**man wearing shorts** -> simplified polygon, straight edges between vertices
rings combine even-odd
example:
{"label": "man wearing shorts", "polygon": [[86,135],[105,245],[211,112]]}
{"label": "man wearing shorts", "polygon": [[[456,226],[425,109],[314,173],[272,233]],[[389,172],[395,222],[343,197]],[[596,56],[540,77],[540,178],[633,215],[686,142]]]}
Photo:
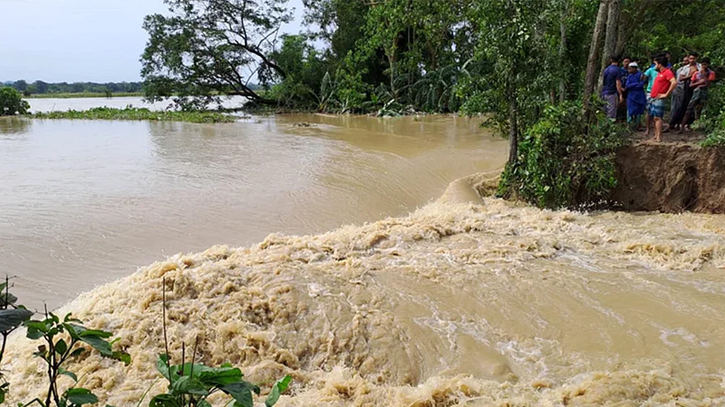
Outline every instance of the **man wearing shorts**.
{"label": "man wearing shorts", "polygon": [[651,90],[651,102],[649,106],[649,115],[654,119],[655,129],[654,142],[661,142],[662,129],[663,125],[663,119],[665,111],[665,100],[669,97],[676,86],[677,82],[672,71],[667,68],[668,61],[666,57],[660,57],[655,60],[655,69],[658,73]]}

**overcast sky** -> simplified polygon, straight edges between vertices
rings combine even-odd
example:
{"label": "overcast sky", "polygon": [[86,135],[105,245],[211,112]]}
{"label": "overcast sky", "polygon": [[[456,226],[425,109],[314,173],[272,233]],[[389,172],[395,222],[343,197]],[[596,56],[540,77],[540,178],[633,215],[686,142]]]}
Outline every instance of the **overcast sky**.
{"label": "overcast sky", "polygon": [[[140,80],[140,67],[139,58],[144,48],[147,38],[146,32],[141,28],[144,16],[166,10],[162,0],[0,0],[0,14],[2,18],[2,33],[0,37],[0,82],[24,79],[30,82],[41,80],[48,82],[115,82]],[[297,17],[294,22],[283,28],[284,32],[299,33],[302,10],[301,0],[290,0],[290,7],[295,7]]]}

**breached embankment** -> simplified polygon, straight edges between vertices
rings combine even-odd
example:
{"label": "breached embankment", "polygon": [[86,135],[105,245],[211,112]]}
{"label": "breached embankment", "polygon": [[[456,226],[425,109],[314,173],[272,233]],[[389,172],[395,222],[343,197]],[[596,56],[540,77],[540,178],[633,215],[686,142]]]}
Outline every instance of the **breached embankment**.
{"label": "breached embankment", "polygon": [[685,211],[708,213],[725,213],[725,148],[702,148],[692,143],[667,143],[649,144],[643,143],[621,149],[617,155],[617,163],[619,184],[613,195],[614,199],[622,209],[629,211],[658,211],[674,213]]}
{"label": "breached embankment", "polygon": [[[483,176],[453,182],[442,199],[408,215],[361,226],[350,226],[317,236],[286,236],[274,234],[258,245],[246,248],[214,247],[202,253],[175,256],[142,269],[131,276],[88,292],[64,308],[94,327],[115,331],[134,360],[129,368],[94,356],[71,370],[83,377],[81,384],[97,393],[103,403],[132,407],[159,376],[154,369],[155,356],[163,350],[161,322],[161,285],[164,277],[170,285],[168,312],[172,354],[179,355],[182,341],[189,343],[200,337],[199,360],[209,365],[230,362],[241,367],[250,381],[267,384],[287,373],[295,377],[291,395],[282,399],[281,406],[398,406],[403,407],[608,405],[612,406],[669,405],[704,406],[725,404],[722,352],[725,340],[725,218],[698,214],[642,216],[609,212],[586,214],[567,211],[545,211],[474,194],[492,186]],[[41,390],[42,368],[30,355],[37,344],[15,337],[6,356],[13,401],[33,399]],[[156,382],[150,394],[163,391],[164,383]]]}

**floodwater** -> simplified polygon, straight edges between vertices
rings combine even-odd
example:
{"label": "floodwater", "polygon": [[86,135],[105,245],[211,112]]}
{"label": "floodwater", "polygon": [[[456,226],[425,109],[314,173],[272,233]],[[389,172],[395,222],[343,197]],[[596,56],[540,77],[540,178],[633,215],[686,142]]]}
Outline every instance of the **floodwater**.
{"label": "floodwater", "polygon": [[[45,300],[52,309],[74,298],[81,292],[132,273],[136,268],[179,252],[201,251],[215,244],[251,245],[271,233],[317,234],[347,224],[375,221],[390,215],[402,215],[440,196],[452,180],[474,172],[499,168],[507,144],[479,128],[479,120],[433,117],[415,121],[411,118],[384,120],[356,117],[326,117],[311,115],[253,119],[234,124],[206,125],[176,123],[0,120],[0,256],[4,257],[2,272],[17,276],[16,291],[27,304],[38,308]],[[309,123],[311,127],[294,127],[299,122]]]}
{"label": "floodwater", "polygon": [[[475,121],[448,117],[380,119],[355,117],[296,116],[259,119],[225,126],[67,122],[6,122],[1,129],[3,259],[33,283],[20,293],[31,298],[57,289],[70,299],[78,290],[73,284],[111,280],[166,254],[223,243],[198,253],[177,255],[84,294],[63,307],[93,326],[114,331],[134,360],[128,368],[93,355],[72,369],[106,404],[133,407],[148,387],[154,395],[165,389],[153,367],[156,355],[163,352],[161,287],[164,277],[168,284],[168,328],[174,362],[179,363],[182,343],[199,343],[197,360],[209,365],[230,362],[242,368],[247,379],[265,387],[284,374],[291,374],[295,384],[280,406],[367,406],[424,407],[475,406],[725,406],[725,217],[721,215],[546,211],[475,194],[493,185],[489,175],[465,176],[499,168],[506,155],[505,141],[488,136]],[[26,358],[38,345],[16,336],[9,346],[7,368],[14,402],[38,396],[43,366]],[[63,279],[74,276],[50,288],[48,278]],[[294,127],[300,121],[313,123],[312,127]]]}
{"label": "floodwater", "polygon": [[[145,101],[142,97],[113,97],[111,98],[40,98],[28,99],[31,108],[30,111],[34,113],[39,112],[61,111],[74,110],[86,110],[97,107],[124,108],[130,106],[138,108],[147,108],[151,110],[160,110],[173,109],[173,103],[169,101],[149,103]],[[227,97],[222,100],[221,106],[225,108],[241,108],[248,100],[242,97]]]}

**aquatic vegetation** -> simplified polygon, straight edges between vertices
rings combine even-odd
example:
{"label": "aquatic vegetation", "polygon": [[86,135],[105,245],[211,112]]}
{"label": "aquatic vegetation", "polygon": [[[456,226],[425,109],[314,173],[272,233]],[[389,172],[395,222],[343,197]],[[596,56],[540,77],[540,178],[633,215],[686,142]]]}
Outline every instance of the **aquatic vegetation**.
{"label": "aquatic vegetation", "polygon": [[69,110],[44,113],[44,112],[34,113],[31,117],[37,119],[62,119],[85,120],[136,120],[159,121],[175,121],[195,123],[229,123],[234,122],[238,119],[234,116],[218,112],[204,111],[153,111],[146,108],[136,108],[129,106],[123,109],[109,108],[107,107],[95,108],[85,111]]}

